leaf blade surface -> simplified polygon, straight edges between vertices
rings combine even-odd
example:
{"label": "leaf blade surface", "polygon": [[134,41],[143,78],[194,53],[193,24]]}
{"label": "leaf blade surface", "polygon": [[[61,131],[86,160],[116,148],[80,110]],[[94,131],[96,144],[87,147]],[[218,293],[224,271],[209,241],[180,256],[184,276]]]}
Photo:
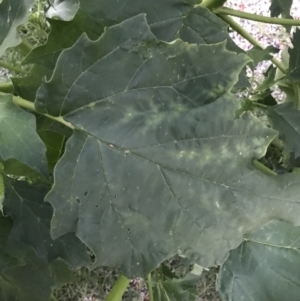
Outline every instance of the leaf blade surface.
{"label": "leaf blade surface", "polygon": [[[145,275],[162,261],[177,253],[182,253],[205,267],[224,261],[229,250],[240,243],[244,232],[273,216],[289,219],[299,224],[299,207],[295,198],[298,193],[296,185],[289,186],[290,181],[300,182],[300,178],[294,179],[289,175],[279,177],[262,174],[253,167],[252,161],[263,156],[269,144],[277,134],[274,130],[267,128],[249,112],[238,118],[234,116],[240,105],[236,98],[229,92],[238,79],[239,72],[249,60],[245,55],[237,55],[225,49],[225,43],[198,46],[178,40],[172,43],[158,42],[151,32],[142,14],[106,30],[99,40],[92,42],[84,36],[70,49],[62,53],[52,78],[40,87],[35,105],[41,111],[62,116],[75,127],[74,135],[68,140],[65,153],[55,169],[55,183],[46,200],[54,206],[55,214],[52,223],[53,238],[72,231],[92,249],[97,258],[96,265],[114,266],[130,277]],[[72,67],[70,72],[63,67],[68,65]],[[51,94],[51,106],[46,102]],[[141,33],[137,33],[135,29],[140,27]],[[214,52],[219,55],[210,56]],[[63,212],[63,216],[55,213]]]}
{"label": "leaf blade surface", "polygon": [[299,227],[295,227],[280,221],[274,220],[245,236],[244,241],[240,247],[235,250],[231,251],[230,255],[222,267],[217,286],[223,300],[233,300],[237,299],[263,301],[277,301],[288,298],[290,300],[298,300],[300,291],[300,280],[299,267],[300,263],[299,252],[299,240],[300,234]]}

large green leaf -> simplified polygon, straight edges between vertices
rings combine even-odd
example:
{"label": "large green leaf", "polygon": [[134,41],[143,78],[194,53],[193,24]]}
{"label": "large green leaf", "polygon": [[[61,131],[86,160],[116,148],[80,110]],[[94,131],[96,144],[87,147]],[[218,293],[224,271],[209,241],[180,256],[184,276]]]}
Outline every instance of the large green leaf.
{"label": "large green leaf", "polygon": [[[228,33],[228,25],[207,9],[202,7],[194,7],[195,0],[190,0],[186,1],[180,0],[133,1],[103,0],[97,2],[90,0],[83,2],[74,20],[70,22],[65,22],[58,20],[49,20],[52,28],[48,40],[46,44],[33,50],[29,56],[25,59],[24,63],[34,63],[39,65],[33,67],[31,74],[21,79],[16,78],[13,80],[16,92],[22,97],[26,99],[34,100],[37,87],[41,82],[43,76],[49,78],[59,55],[63,50],[73,45],[82,33],[86,33],[89,37],[94,40],[100,37],[104,30],[105,26],[110,26],[142,12],[146,13],[148,21],[153,32],[158,38],[166,41],[170,41],[179,38],[190,43],[203,44],[211,44],[227,40],[227,48],[231,50],[239,53],[243,51],[233,42]],[[51,15],[61,19],[70,19],[72,15],[68,13],[68,17],[65,18],[64,13],[57,7],[55,1],[54,8],[50,8]],[[72,11],[77,5],[77,0],[66,0],[57,2],[57,5],[63,5],[67,7]],[[242,88],[246,87],[250,84],[242,72],[236,88]]]}
{"label": "large green leaf", "polygon": [[244,241],[238,248],[230,252],[230,256],[222,266],[217,285],[223,301],[229,300],[260,301],[280,301],[284,300],[295,301],[299,301],[300,291],[300,227],[296,228],[289,224],[279,221],[271,221],[259,229],[245,236]]}
{"label": "large green leaf", "polygon": [[15,181],[8,179],[6,181],[6,193],[4,203],[4,212],[10,216],[14,221],[14,226],[12,230],[11,237],[22,243],[33,247],[39,257],[50,262],[58,258],[64,259],[70,266],[75,267],[85,266],[89,264],[89,258],[86,252],[85,245],[81,243],[79,239],[72,233],[67,234],[57,240],[50,239],[50,222],[53,211],[50,204],[44,202],[44,198],[49,189],[46,185],[30,185],[25,182]]}
{"label": "large green leaf", "polygon": [[[84,113],[85,109],[92,112],[96,103],[100,104],[104,101],[113,101],[112,97],[121,97],[127,93],[134,95],[136,88],[148,96],[155,98],[155,88],[163,88],[180,101],[186,100],[195,106],[212,102],[229,91],[237,81],[240,70],[249,60],[245,55],[237,55],[225,49],[225,42],[217,45],[194,45],[177,40],[169,44],[157,41],[151,32],[145,20],[145,15],[141,14],[107,30],[97,41],[93,42],[83,35],[70,50],[65,50],[59,59],[52,78],[38,90],[35,104],[38,111],[54,115],[65,115],[79,109]],[[82,52],[89,54],[79,61],[79,57]],[[205,81],[207,83],[196,89],[197,85]],[[219,52],[215,57],[210,54]],[[134,97],[143,97],[140,93]],[[140,30],[136,31],[137,26],[140,26]],[[161,91],[157,89],[157,94]]]}
{"label": "large green leaf", "polygon": [[273,126],[273,128],[279,131],[279,138],[285,143],[288,152],[293,152],[296,158],[300,156],[300,111],[295,108],[293,103],[286,103],[269,108],[269,114],[268,114]]}
{"label": "large green leaf", "polygon": [[0,29],[1,27],[0,36],[0,56],[2,56],[7,48],[17,46],[21,41],[17,31],[17,27],[27,22],[28,17],[30,8],[34,5],[35,0],[3,0],[0,3]]}
{"label": "large green leaf", "polygon": [[[135,0],[124,1],[114,0],[102,0],[98,1],[88,0],[80,2],[80,7],[76,16],[71,22],[65,22],[57,20],[48,20],[51,24],[52,29],[47,42],[44,46],[34,49],[24,63],[36,63],[42,65],[46,68],[53,69],[58,56],[63,50],[73,45],[82,33],[86,33],[93,40],[99,38],[106,26],[111,26],[121,22],[140,13],[145,13],[152,31],[159,40],[171,41],[179,37],[185,41],[198,44],[202,43],[209,44],[228,40],[228,47],[232,50],[241,52],[241,48],[237,47],[227,33],[228,25],[215,15],[205,8],[199,7],[194,8],[194,4],[200,1],[194,0],[157,0],[153,1]],[[71,6],[74,1],[67,0],[67,3]],[[57,17],[64,18],[56,10]]]}
{"label": "large green leaf", "polygon": [[92,42],[83,35],[74,46],[61,54],[52,78],[39,89],[36,104],[37,109],[55,115],[61,115],[75,127],[74,135],[68,140],[65,153],[55,169],[55,184],[45,199],[53,205],[52,234],[54,238],[72,231],[92,249],[97,258],[95,265],[114,266],[130,277],[146,274],[164,259],[180,252],[204,266],[223,262],[228,251],[240,244],[244,232],[274,215],[300,224],[299,190],[297,186],[287,184],[300,182],[300,178],[268,176],[253,168],[252,160],[263,156],[269,143],[276,135],[275,131],[266,127],[250,113],[244,113],[239,119],[235,117],[235,112],[239,107],[239,101],[229,91],[237,80],[239,72],[248,61],[247,56],[226,51],[224,43],[213,45],[202,45],[188,44],[178,40],[170,44],[157,41],[151,33],[144,16],[139,15],[107,30],[98,41]]}
{"label": "large green leaf", "polygon": [[0,113],[0,155],[3,160],[7,160],[11,158],[16,159],[22,162],[43,175],[47,175],[48,171],[46,157],[45,155],[46,149],[42,141],[36,132],[35,116],[21,109],[13,103],[11,94],[5,94],[0,92],[0,104],[1,108]]}

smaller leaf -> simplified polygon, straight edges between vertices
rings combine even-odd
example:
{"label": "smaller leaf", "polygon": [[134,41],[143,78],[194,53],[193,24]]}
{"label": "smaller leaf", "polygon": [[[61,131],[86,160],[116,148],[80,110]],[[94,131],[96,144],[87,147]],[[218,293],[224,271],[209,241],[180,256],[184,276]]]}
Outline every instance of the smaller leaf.
{"label": "smaller leaf", "polygon": [[44,116],[37,116],[37,131],[47,148],[46,154],[48,163],[49,170],[52,174],[54,168],[61,156],[63,152],[65,143],[67,139],[66,135],[71,136],[72,132],[68,127],[66,130],[66,127]]}
{"label": "smaller leaf", "polygon": [[51,71],[39,65],[34,65],[29,72],[29,73],[22,77],[13,77],[12,80],[14,87],[16,95],[17,95],[27,100],[34,102],[36,95],[37,90],[41,84],[44,77],[50,77],[51,75]]}
{"label": "smaller leaf", "polygon": [[293,3],[293,0],[271,0],[270,13],[271,11],[271,17],[276,17],[280,15],[285,16],[290,16],[290,10]]}
{"label": "smaller leaf", "polygon": [[264,92],[266,90],[270,90],[271,87],[274,86],[275,82],[275,79],[277,68],[276,68],[271,65],[268,69],[264,74],[265,78],[263,82],[257,87],[256,91],[260,92]]}
{"label": "smaller leaf", "polygon": [[255,46],[246,52],[252,58],[253,62],[252,65],[250,62],[251,67],[254,69],[257,65],[260,62],[266,60],[270,60],[272,59],[272,55],[269,54],[272,53],[278,53],[279,51],[279,49],[278,49],[273,46],[269,46],[264,49],[262,49],[256,46]]}
{"label": "smaller leaf", "polygon": [[291,301],[298,301],[300,293],[300,227],[295,227],[280,221],[274,220],[269,222],[260,228],[244,236],[244,242],[236,249],[230,252],[230,255],[221,268],[219,277],[217,283],[217,289],[221,296],[223,301],[235,300],[276,301],[288,300]]}
{"label": "smaller leaf", "polygon": [[44,184],[39,184],[31,185],[25,182],[12,180],[7,177],[5,181],[6,187],[6,193],[4,203],[4,212],[14,220],[14,225],[9,239],[13,242],[18,242],[33,247],[37,255],[46,261],[51,262],[57,258],[61,258],[71,266],[75,268],[89,265],[90,260],[87,254],[85,245],[72,233],[65,235],[57,240],[53,240],[50,235],[50,222],[53,214],[53,210],[50,204],[43,201],[50,188]]}
{"label": "smaller leaf", "polygon": [[72,272],[67,267],[65,263],[61,260],[56,260],[49,265],[47,262],[37,257],[33,250],[17,242],[13,244],[10,240],[11,232],[13,225],[11,219],[0,214],[0,301],[49,301],[53,288],[57,288],[62,285],[72,280]]}
{"label": "smaller leaf", "polygon": [[300,111],[297,110],[292,103],[285,103],[269,108],[268,115],[272,123],[274,129],[279,130],[279,138],[284,142],[288,152],[293,152],[296,158],[300,156]]}
{"label": "smaller leaf", "polygon": [[[4,270],[1,274],[2,281],[0,283],[0,287],[3,294],[3,300],[8,301],[12,300],[21,301],[45,301],[50,299],[52,288],[54,285],[54,281],[51,275],[51,271],[47,263],[37,257],[32,250],[24,258],[26,264],[22,266],[17,266],[10,268]],[[3,276],[5,277],[3,280]]]}
{"label": "smaller leaf", "polygon": [[0,155],[3,160],[16,159],[38,172],[46,176],[47,176],[48,172],[46,157],[45,158],[46,148],[36,132],[36,123],[34,115],[23,110],[13,103],[13,96],[10,94],[5,94],[0,92],[0,108],[1,106],[0,115]]}
{"label": "smaller leaf", "polygon": [[50,263],[51,271],[52,269],[52,274],[54,278],[57,289],[58,288],[62,286],[66,283],[72,283],[74,280],[74,275],[73,273],[68,266],[64,261],[60,259],[56,259]]}
{"label": "smaller leaf", "polygon": [[183,278],[179,279],[173,278],[174,279],[160,280],[156,279],[156,284],[154,288],[154,300],[169,301],[192,301],[198,298],[197,292],[195,288],[196,283],[199,281],[200,277],[197,275],[192,274],[188,274]]}
{"label": "smaller leaf", "polygon": [[39,173],[21,162],[15,159],[8,159],[2,163],[4,167],[4,174],[8,175],[13,178],[24,179],[29,182],[31,183],[42,182],[48,182],[48,180]]}
{"label": "smaller leaf", "polygon": [[277,102],[272,95],[272,91],[269,89],[266,90],[261,93],[258,93],[251,97],[251,100],[256,101],[258,103],[268,106],[273,106],[277,105]]}
{"label": "smaller leaf", "polygon": [[292,80],[300,80],[300,31],[297,27],[296,31],[293,36],[292,40],[293,48],[291,48],[288,50],[289,58],[289,69],[288,78],[290,78]]}

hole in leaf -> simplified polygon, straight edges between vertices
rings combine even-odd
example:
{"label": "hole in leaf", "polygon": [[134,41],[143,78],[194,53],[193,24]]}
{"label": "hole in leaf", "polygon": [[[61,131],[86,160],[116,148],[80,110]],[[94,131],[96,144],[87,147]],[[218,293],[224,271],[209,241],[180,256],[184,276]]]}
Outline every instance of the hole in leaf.
{"label": "hole in leaf", "polygon": [[87,196],[88,194],[87,190],[84,194],[84,196]]}
{"label": "hole in leaf", "polygon": [[80,199],[76,198],[77,203],[80,203]]}

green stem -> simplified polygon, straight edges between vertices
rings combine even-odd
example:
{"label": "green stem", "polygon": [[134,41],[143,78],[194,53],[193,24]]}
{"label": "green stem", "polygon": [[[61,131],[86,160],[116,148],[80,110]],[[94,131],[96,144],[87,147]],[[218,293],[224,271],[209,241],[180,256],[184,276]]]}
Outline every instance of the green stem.
{"label": "green stem", "polygon": [[227,0],[203,0],[200,5],[200,6],[205,7],[209,9],[212,9],[217,8],[223,5]]}
{"label": "green stem", "polygon": [[152,285],[151,272],[150,272],[147,277],[148,283],[149,300],[150,301],[154,301],[154,297],[153,292]]}
{"label": "green stem", "polygon": [[13,96],[13,102],[17,105],[21,107],[29,110],[40,114],[45,116],[51,119],[63,124],[68,127],[72,129],[74,129],[74,126],[70,123],[64,120],[62,116],[56,117],[47,114],[43,114],[37,111],[34,105],[34,103],[17,96]]}
{"label": "green stem", "polygon": [[285,150],[284,149],[284,145],[282,141],[278,139],[280,138],[276,137],[275,137],[273,141],[270,143],[279,149],[281,151]]}
{"label": "green stem", "polygon": [[131,280],[122,275],[119,275],[118,279],[117,280],[109,294],[106,298],[106,301],[120,301],[128,286]]}
{"label": "green stem", "polygon": [[278,174],[261,163],[259,161],[255,160],[254,159],[253,163],[256,168],[262,172],[269,175],[275,175],[277,176]]}
{"label": "green stem", "polygon": [[13,71],[17,72],[18,73],[25,74],[28,72],[24,70],[23,69],[16,66],[14,66],[4,61],[1,61],[0,59],[0,67]]}
{"label": "green stem", "polygon": [[257,102],[253,102],[256,106],[261,107],[265,109],[269,108],[268,107],[268,106],[261,104]]}
{"label": "green stem", "polygon": [[300,26],[300,20],[289,19],[281,18],[270,17],[258,15],[241,11],[232,9],[227,7],[219,7],[212,10],[216,14],[228,15],[237,17],[263,23],[274,24],[288,26]]}
{"label": "green stem", "polygon": [[9,82],[0,82],[0,92],[7,93],[13,93],[14,91],[14,87],[12,82],[11,81]]}
{"label": "green stem", "polygon": [[[225,21],[228,24],[238,33],[247,40],[253,45],[259,47],[260,49],[264,49],[264,46],[258,41],[247,31],[240,25],[236,22],[229,16],[221,14],[221,15],[218,16]],[[279,69],[284,73],[286,74],[287,72],[287,70],[284,65],[280,61],[273,57],[271,60],[277,67]]]}

